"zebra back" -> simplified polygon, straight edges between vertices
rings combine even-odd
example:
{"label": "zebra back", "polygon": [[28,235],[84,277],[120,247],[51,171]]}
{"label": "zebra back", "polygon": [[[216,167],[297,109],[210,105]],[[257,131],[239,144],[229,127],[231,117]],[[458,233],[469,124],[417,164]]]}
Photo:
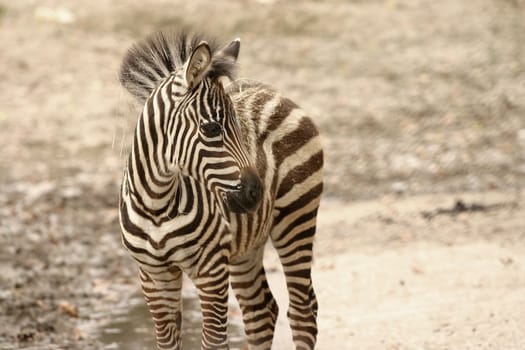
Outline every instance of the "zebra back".
{"label": "zebra back", "polygon": [[160,83],[163,79],[167,77],[186,62],[195,47],[204,40],[208,43],[212,56],[212,61],[205,76],[212,78],[227,77],[230,81],[234,79],[236,67],[235,62],[228,54],[228,48],[238,51],[238,47],[228,47],[222,50],[220,45],[216,39],[198,34],[190,34],[185,31],[171,31],[166,32],[158,32],[135,44],[129,49],[122,62],[119,75],[120,83],[143,105],[151,93]]}

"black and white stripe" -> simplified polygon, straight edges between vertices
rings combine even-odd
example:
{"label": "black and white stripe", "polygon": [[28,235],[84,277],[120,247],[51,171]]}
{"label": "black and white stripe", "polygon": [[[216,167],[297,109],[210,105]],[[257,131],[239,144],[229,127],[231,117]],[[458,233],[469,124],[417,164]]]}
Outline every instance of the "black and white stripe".
{"label": "black and white stripe", "polygon": [[281,258],[290,298],[288,314],[296,349],[313,349],[316,341],[317,302],[311,280],[312,248],[322,184],[323,155],[317,130],[311,120],[291,101],[263,85],[234,82],[224,87],[225,81],[232,81],[239,48],[238,39],[222,49],[212,41],[204,42],[200,36],[160,33],[133,47],[124,59],[121,70],[121,82],[144,106],[138,122],[121,189],[120,212],[123,243],[139,265],[142,288],[154,321],[159,349],[180,349],[182,272],[190,277],[198,289],[203,318],[202,349],[227,349],[227,309],[228,287],[230,281],[241,307],[250,349],[270,349],[278,308],[269,288],[262,263],[264,244],[270,237]]}

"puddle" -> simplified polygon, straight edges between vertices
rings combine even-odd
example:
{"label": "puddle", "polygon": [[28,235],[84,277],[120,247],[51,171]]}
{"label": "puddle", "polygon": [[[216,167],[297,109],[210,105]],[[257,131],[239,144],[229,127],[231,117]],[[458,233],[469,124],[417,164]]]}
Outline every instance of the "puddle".
{"label": "puddle", "polygon": [[[153,323],[145,302],[141,295],[131,298],[131,306],[126,310],[117,311],[112,321],[99,328],[99,333],[98,340],[104,344],[104,349],[147,350],[155,349],[155,339]],[[188,349],[200,349],[201,331],[201,319],[199,302],[197,298],[187,296],[183,298],[183,310],[182,314],[183,318],[182,332],[183,348]],[[229,315],[229,343],[232,350],[238,350],[242,349],[245,342],[243,329],[241,320],[232,319]],[[236,308],[232,304],[231,308]]]}

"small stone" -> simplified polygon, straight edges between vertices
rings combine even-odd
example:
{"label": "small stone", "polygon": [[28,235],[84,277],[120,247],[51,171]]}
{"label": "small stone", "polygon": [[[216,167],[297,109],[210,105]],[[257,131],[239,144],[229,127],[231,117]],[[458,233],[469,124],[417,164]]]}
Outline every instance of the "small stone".
{"label": "small stone", "polygon": [[525,129],[519,129],[517,133],[517,138],[518,142],[525,146]]}
{"label": "small stone", "polygon": [[82,194],[82,190],[78,187],[66,187],[68,188],[64,188],[61,192],[62,197],[65,199],[73,199],[80,198]]}
{"label": "small stone", "polygon": [[392,183],[390,187],[392,192],[396,193],[397,194],[402,194],[408,191],[408,186],[405,182],[399,181]]}
{"label": "small stone", "polygon": [[26,195],[25,199],[27,203],[32,204],[37,201],[41,198],[55,191],[57,185],[53,182],[44,181],[33,185],[26,184],[27,187],[25,189]]}
{"label": "small stone", "polygon": [[41,6],[36,8],[34,12],[35,18],[42,20],[64,24],[68,24],[72,23],[76,21],[76,17],[73,12],[68,9],[64,8],[53,8]]}

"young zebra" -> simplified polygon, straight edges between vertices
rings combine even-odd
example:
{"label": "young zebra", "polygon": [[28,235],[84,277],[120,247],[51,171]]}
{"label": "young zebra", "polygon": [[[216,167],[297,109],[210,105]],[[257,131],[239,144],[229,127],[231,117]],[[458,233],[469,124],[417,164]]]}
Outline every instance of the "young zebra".
{"label": "young zebra", "polygon": [[227,332],[228,287],[230,282],[241,307],[249,349],[271,349],[278,308],[268,286],[262,261],[264,247],[269,236],[279,254],[285,273],[290,302],[288,314],[296,349],[313,349],[316,342],[317,302],[311,279],[312,248],[322,187],[323,155],[317,130],[311,120],[291,101],[263,85],[232,82],[240,45],[237,39],[221,49],[214,41],[203,41],[199,35],[190,36],[183,33],[158,33],[133,46],[124,58],[120,73],[121,83],[144,107],[138,121],[121,188],[120,218],[124,244],[138,264],[143,292],[155,324],[158,349],[181,349],[181,297],[182,273],[187,274],[197,287],[202,311],[202,349],[228,349]]}

